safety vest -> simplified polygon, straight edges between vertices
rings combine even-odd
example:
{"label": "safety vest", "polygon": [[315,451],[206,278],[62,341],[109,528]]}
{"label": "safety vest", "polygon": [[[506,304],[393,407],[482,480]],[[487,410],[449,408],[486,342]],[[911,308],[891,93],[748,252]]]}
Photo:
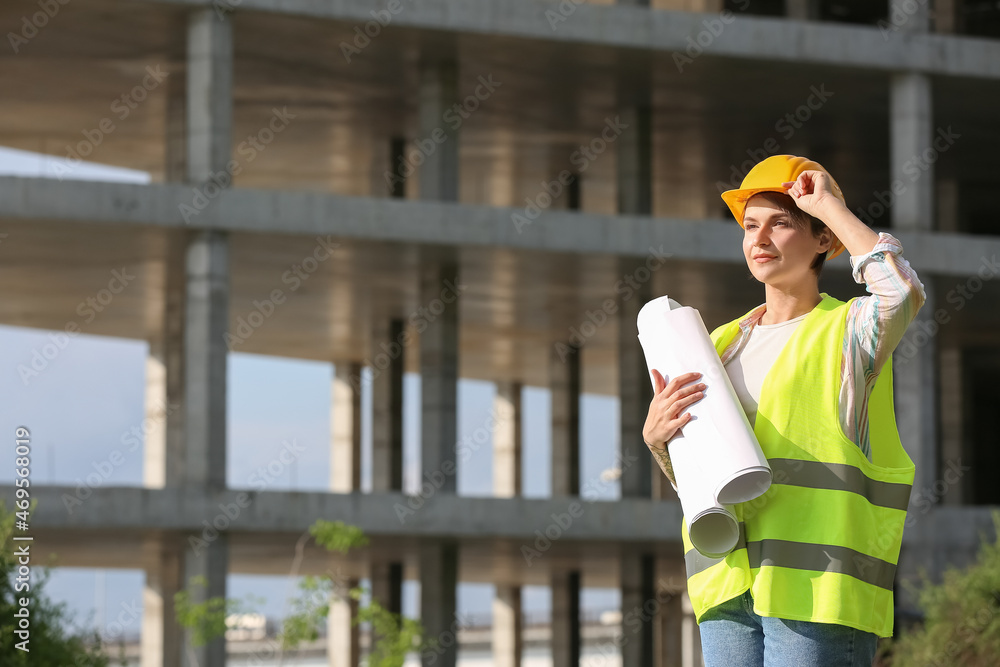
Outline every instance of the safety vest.
{"label": "safety vest", "polygon": [[[682,526],[688,593],[699,623],[707,610],[750,589],[755,611],[760,616],[845,625],[889,638],[893,627],[893,585],[915,466],[901,444],[894,417],[891,357],[884,365],[869,397],[868,412],[872,461],[843,433],[838,416],[841,358],[849,304],[821,292],[822,300],[797,326],[763,381],[754,432],[772,471],[772,484],[762,497],[733,506],[741,530],[737,547],[723,558],[708,558],[692,547],[684,520]],[[739,322],[753,311],[714,330],[711,337],[720,356],[739,332]]]}

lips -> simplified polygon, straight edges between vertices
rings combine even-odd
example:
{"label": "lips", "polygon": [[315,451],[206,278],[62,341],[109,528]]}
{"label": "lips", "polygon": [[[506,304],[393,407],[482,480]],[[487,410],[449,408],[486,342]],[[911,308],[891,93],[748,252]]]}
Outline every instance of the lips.
{"label": "lips", "polygon": [[763,254],[753,255],[753,259],[757,260],[764,259],[773,259],[777,257],[773,255],[771,255]]}

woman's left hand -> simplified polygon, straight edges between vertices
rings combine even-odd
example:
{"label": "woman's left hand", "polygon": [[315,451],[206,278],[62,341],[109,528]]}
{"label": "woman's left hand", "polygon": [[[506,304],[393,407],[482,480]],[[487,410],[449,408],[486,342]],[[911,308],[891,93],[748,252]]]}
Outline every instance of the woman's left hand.
{"label": "woman's left hand", "polygon": [[817,218],[823,219],[823,212],[830,207],[844,204],[833,193],[831,187],[831,179],[826,173],[818,170],[808,170],[801,173],[795,181],[783,183],[782,186],[788,188],[787,192],[793,199],[798,207],[805,212]]}

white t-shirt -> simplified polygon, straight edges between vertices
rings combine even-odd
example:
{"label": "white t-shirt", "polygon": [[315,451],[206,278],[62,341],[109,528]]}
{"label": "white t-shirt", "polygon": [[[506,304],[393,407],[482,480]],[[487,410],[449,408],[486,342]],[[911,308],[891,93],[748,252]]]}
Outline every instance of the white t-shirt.
{"label": "white t-shirt", "polygon": [[751,332],[746,344],[725,366],[731,382],[751,425],[755,423],[762,385],[765,377],[795,329],[810,314],[807,313],[787,321],[770,325],[756,324]]}

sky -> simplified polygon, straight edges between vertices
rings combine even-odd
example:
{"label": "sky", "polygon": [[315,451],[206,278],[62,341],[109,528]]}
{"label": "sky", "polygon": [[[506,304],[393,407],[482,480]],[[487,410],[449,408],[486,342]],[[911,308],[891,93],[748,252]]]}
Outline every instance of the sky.
{"label": "sky", "polygon": [[[50,342],[50,331],[0,325],[0,430],[9,434],[22,424],[32,432],[31,480],[36,483],[73,485],[107,464],[113,451],[124,451],[124,460],[116,460],[106,486],[142,486],[142,447],[131,452],[121,444],[123,436],[144,421],[146,341],[80,334],[72,338],[41,374],[24,381],[18,367],[30,365],[32,353]],[[327,491],[329,468],[330,391],[334,364],[231,352],[228,359],[227,484],[250,489],[249,476],[276,457],[288,439],[306,448],[266,490]],[[140,570],[54,568],[45,590],[52,599],[65,602],[78,627],[99,628],[106,637],[138,635],[142,618],[126,610],[141,606],[144,575]],[[604,482],[601,474],[614,466],[619,419],[617,398],[584,394],[581,409],[581,480],[598,483],[593,495],[611,499],[619,497],[618,481]],[[550,494],[549,391],[528,386],[523,396],[523,495],[542,498]],[[0,176],[63,177],[84,180],[150,182],[148,173],[88,163],[59,168],[59,159],[0,147]],[[244,599],[251,595],[264,600],[254,609],[277,619],[284,614],[284,598],[296,588],[288,576],[229,575],[228,596]],[[420,376],[408,373],[404,379],[404,491],[416,492],[419,482]],[[458,396],[458,439],[486,423],[493,407],[494,387],[490,382],[460,380]],[[457,468],[457,494],[467,496],[490,496],[492,484],[492,442],[488,442]],[[458,613],[488,618],[494,589],[488,584],[459,584],[457,596]],[[370,383],[362,394],[363,426],[362,490],[370,490]],[[618,608],[618,590],[584,589],[581,604],[585,612]],[[548,613],[550,601],[546,587],[525,587],[523,606],[532,616]],[[13,483],[13,439],[8,437],[0,448],[9,464],[0,466],[0,484]],[[412,617],[418,616],[418,584],[409,581],[404,585],[403,612]]]}

